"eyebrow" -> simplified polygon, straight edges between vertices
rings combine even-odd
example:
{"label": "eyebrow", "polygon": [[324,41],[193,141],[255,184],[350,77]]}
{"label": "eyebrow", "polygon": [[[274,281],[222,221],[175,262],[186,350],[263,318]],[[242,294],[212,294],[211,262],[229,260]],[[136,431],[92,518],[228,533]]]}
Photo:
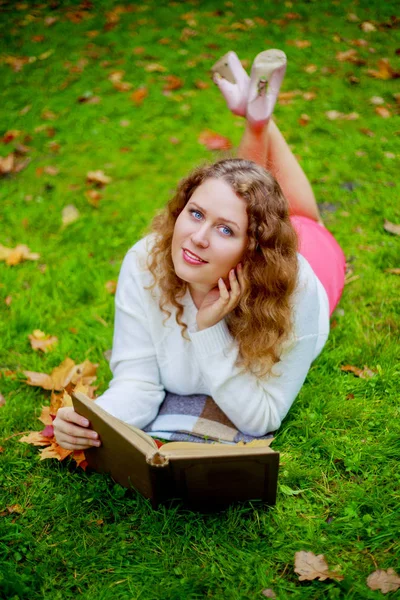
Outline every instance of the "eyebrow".
{"label": "eyebrow", "polygon": [[[229,223],[233,225],[240,231],[240,227],[234,221],[221,217],[219,217],[216,219],[224,222]],[[189,205],[193,206],[195,207],[205,214],[207,214],[207,211],[193,201],[189,200],[188,206]]]}

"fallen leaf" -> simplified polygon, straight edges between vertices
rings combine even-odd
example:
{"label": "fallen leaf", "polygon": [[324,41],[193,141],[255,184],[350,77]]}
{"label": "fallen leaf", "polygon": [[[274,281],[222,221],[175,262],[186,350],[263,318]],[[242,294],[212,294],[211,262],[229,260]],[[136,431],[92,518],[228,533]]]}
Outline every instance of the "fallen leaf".
{"label": "fallen leaf", "polygon": [[87,173],[86,179],[87,183],[94,183],[100,187],[102,187],[107,184],[111,182],[112,180],[110,177],[105,175],[102,170],[99,170],[95,171],[91,171]]}
{"label": "fallen leaf", "polygon": [[179,89],[183,87],[183,80],[176,76],[171,74],[172,75],[169,75],[165,76],[166,84],[163,89],[165,91],[170,91]]}
{"label": "fallen leaf", "polygon": [[198,89],[205,89],[209,88],[210,84],[201,80],[197,80],[195,83],[195,87]]}
{"label": "fallen leaf", "polygon": [[375,109],[375,113],[382,117],[383,118],[389,118],[391,117],[391,113],[386,107],[382,106],[376,106]]}
{"label": "fallen leaf", "polygon": [[355,112],[354,112],[347,114],[334,110],[332,110],[325,113],[326,117],[330,120],[355,120],[359,119],[359,114]]}
{"label": "fallen leaf", "polygon": [[366,366],[365,365],[363,369],[349,365],[345,365],[340,367],[341,370],[347,372],[353,372],[357,377],[365,379],[371,378],[375,376],[376,374],[377,373],[370,369]]}
{"label": "fallen leaf", "polygon": [[307,40],[287,40],[287,44],[290,45],[294,46],[301,49],[306,48],[311,46],[311,42]]}
{"label": "fallen leaf", "polygon": [[164,72],[167,70],[163,65],[156,63],[150,63],[145,66],[145,70],[148,72]]}
{"label": "fallen leaf", "polygon": [[134,91],[131,95],[131,99],[136,105],[140,105],[148,94],[147,88],[143,86]]}
{"label": "fallen leaf", "polygon": [[0,175],[7,174],[13,172],[15,163],[15,158],[14,153],[12,153],[7,156],[3,158],[4,157],[0,157]]}
{"label": "fallen leaf", "polygon": [[306,580],[309,581],[316,579],[323,581],[327,579],[334,579],[338,581],[342,581],[343,576],[335,572],[329,570],[328,564],[326,562],[323,555],[316,555],[311,552],[300,551],[295,553],[295,566],[294,570],[299,576],[299,580],[302,581]]}
{"label": "fallen leaf", "polygon": [[308,125],[311,119],[307,114],[303,113],[304,114],[301,114],[299,119],[298,121],[301,126],[305,126]]}
{"label": "fallen leaf", "polygon": [[0,244],[0,261],[4,260],[8,266],[14,266],[20,263],[25,260],[37,260],[40,258],[40,254],[30,252],[30,249],[25,245],[18,245],[14,248],[8,248]]}
{"label": "fallen leaf", "polygon": [[4,396],[0,393],[0,407],[5,405],[6,401]]}
{"label": "fallen leaf", "polygon": [[42,433],[38,431],[34,431],[23,437],[19,439],[20,442],[27,443],[36,446],[47,446],[51,444],[51,442],[49,438],[42,435]]}
{"label": "fallen leaf", "polygon": [[80,214],[76,207],[74,205],[70,204],[65,207],[62,211],[62,225],[65,227],[79,219]]}
{"label": "fallen leaf", "polygon": [[37,329],[33,331],[33,334],[29,334],[28,337],[31,343],[32,349],[36,350],[40,350],[46,353],[51,350],[52,350],[54,345],[58,343],[58,338],[55,336],[47,335],[43,332]]}
{"label": "fallen leaf", "polygon": [[366,60],[359,57],[356,49],[352,48],[346,51],[336,53],[336,59],[341,62],[349,62],[356,65],[360,66],[366,64]]}
{"label": "fallen leaf", "polygon": [[201,132],[198,139],[199,143],[205,146],[210,150],[227,150],[231,148],[232,144],[229,139],[210,130],[206,130]]}
{"label": "fallen leaf", "polygon": [[122,82],[117,82],[113,83],[113,87],[119,91],[122,92],[126,92],[131,90],[132,88],[132,84],[128,82],[124,82],[120,81]]}
{"label": "fallen leaf", "polygon": [[392,79],[400,77],[400,72],[394,70],[391,66],[388,58],[381,58],[378,62],[378,70],[370,70],[372,69],[367,70],[367,74],[372,77],[379,79],[386,80]]}
{"label": "fallen leaf", "polygon": [[117,281],[113,280],[112,280],[105,282],[105,287],[108,293],[111,294],[115,294],[117,286]]}
{"label": "fallen leaf", "polygon": [[363,22],[360,26],[361,30],[365,32],[371,32],[376,31],[376,27],[370,22],[366,21],[368,22]]}
{"label": "fallen leaf", "polygon": [[400,268],[386,268],[388,269],[384,269],[384,272],[390,273],[391,274],[400,275]]}
{"label": "fallen leaf", "polygon": [[80,382],[89,385],[96,379],[96,371],[99,364],[94,364],[87,360],[80,364],[76,365],[72,359],[66,358],[60,365],[54,368],[50,375],[45,373],[26,371],[22,371],[27,378],[26,383],[31,386],[42,387],[43,389],[60,391],[67,387],[70,382],[76,384]]}
{"label": "fallen leaf", "polygon": [[88,201],[88,203],[98,209],[100,200],[102,198],[102,194],[99,192],[95,190],[88,190],[84,193]]}
{"label": "fallen leaf", "polygon": [[365,128],[361,128],[360,131],[360,132],[369,137],[375,137],[375,133],[369,129]]}
{"label": "fallen leaf", "polygon": [[274,599],[276,598],[276,594],[274,593],[272,589],[266,589],[262,591],[263,596]]}
{"label": "fallen leaf", "polygon": [[305,72],[309,73],[310,74],[315,73],[318,69],[318,68],[315,64],[312,64],[308,65],[304,68]]}
{"label": "fallen leaf", "polygon": [[386,231],[395,235],[400,235],[400,224],[394,224],[390,222],[387,220],[384,221],[384,226],[383,226]]}
{"label": "fallen leaf", "polygon": [[400,586],[400,578],[395,571],[391,567],[387,571],[383,570],[378,570],[369,575],[367,579],[367,583],[368,587],[372,590],[379,590],[385,594],[389,592],[398,590]]}
{"label": "fallen leaf", "polygon": [[71,455],[74,451],[63,448],[56,443],[58,442],[52,442],[48,447],[43,449],[40,453],[40,461],[49,458],[55,458],[60,461],[64,460],[67,456]]}

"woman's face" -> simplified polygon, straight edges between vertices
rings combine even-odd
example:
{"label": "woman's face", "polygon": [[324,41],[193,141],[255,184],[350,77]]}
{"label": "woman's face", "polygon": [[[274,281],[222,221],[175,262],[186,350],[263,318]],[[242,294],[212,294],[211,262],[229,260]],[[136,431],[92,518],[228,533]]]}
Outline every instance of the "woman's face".
{"label": "woman's face", "polygon": [[[210,178],[197,188],[176,221],[172,241],[172,259],[177,276],[188,283],[191,291],[199,295],[206,294],[217,285],[218,279],[222,276],[227,284],[230,269],[235,268],[242,259],[247,245],[247,234],[248,220],[245,201],[237,196],[229,185],[221,179]],[[196,260],[196,256],[202,260]]]}

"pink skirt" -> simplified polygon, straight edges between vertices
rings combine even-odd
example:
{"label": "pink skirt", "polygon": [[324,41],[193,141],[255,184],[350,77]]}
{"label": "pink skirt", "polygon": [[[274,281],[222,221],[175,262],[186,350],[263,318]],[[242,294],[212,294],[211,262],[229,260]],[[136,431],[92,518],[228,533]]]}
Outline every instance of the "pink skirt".
{"label": "pink skirt", "polygon": [[330,314],[331,315],[338,303],[344,287],[345,273],[346,266],[344,253],[332,234],[325,228],[315,221],[303,216],[291,215],[291,221],[298,235],[299,241],[299,253],[307,260],[327,292],[329,302]]}

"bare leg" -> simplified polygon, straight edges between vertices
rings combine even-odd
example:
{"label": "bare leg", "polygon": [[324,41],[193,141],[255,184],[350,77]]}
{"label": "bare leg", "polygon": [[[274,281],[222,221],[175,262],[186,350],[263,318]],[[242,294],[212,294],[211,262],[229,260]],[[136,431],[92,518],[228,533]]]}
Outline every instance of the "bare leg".
{"label": "bare leg", "polygon": [[246,120],[246,128],[238,150],[238,157],[252,160],[269,170],[279,182],[283,192],[289,203],[290,214],[304,216],[323,224],[311,186],[304,172],[289,147],[274,121],[270,119],[268,123],[261,128],[253,128]]}

